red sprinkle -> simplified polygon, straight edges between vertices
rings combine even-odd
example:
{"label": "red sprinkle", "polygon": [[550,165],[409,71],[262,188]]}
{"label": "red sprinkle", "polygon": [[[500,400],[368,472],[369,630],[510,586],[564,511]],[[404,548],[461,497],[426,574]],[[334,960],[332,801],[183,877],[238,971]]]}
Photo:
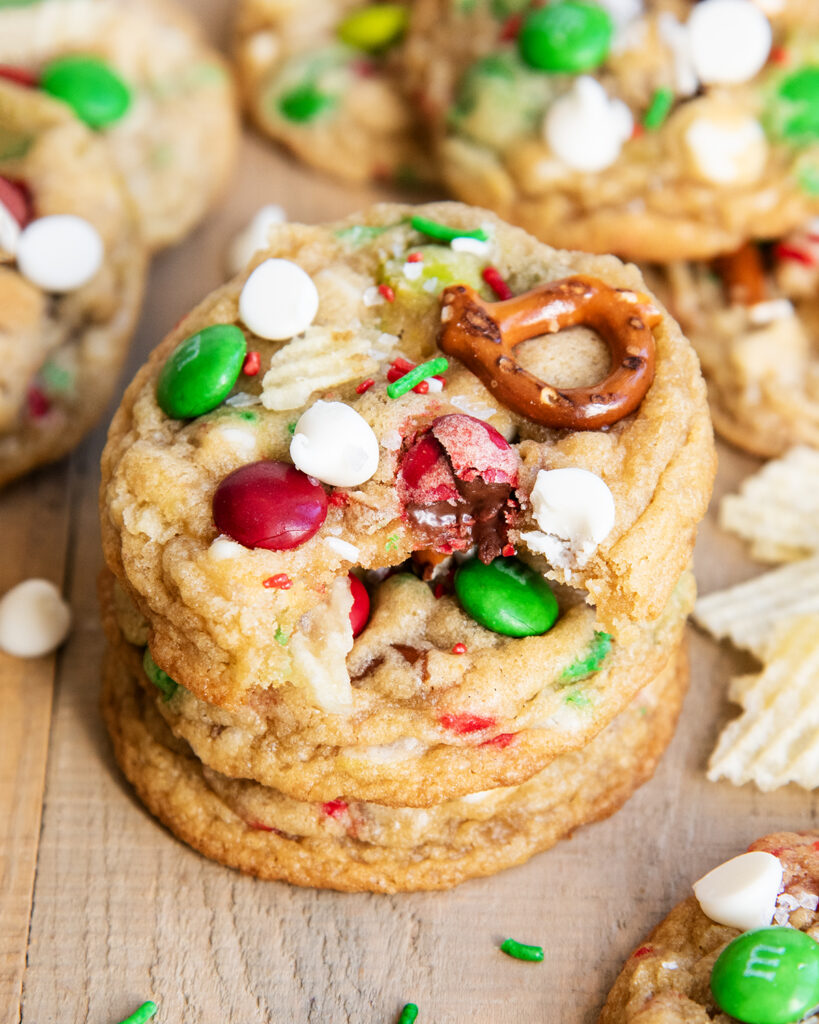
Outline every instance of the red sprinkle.
{"label": "red sprinkle", "polygon": [[503,733],[505,734],[500,734],[482,743],[481,746],[486,747],[491,746],[503,749],[512,743],[516,736],[516,733]]}
{"label": "red sprinkle", "polygon": [[648,945],[644,945],[637,949],[632,955],[633,958],[640,958],[650,954],[654,952],[653,947]]}
{"label": "red sprinkle", "polygon": [[273,827],[267,826],[260,822],[255,820],[253,821],[249,821],[246,823],[250,828],[267,832],[272,832],[276,831]]}
{"label": "red sprinkle", "polygon": [[395,293],[393,288],[386,284],[380,284],[377,289],[379,293],[386,301],[391,303],[395,301]]}
{"label": "red sprinkle", "polygon": [[[397,357],[393,362],[387,372],[387,382],[392,383],[400,379],[415,368],[415,364],[401,357]],[[429,385],[427,380],[423,380],[412,389],[415,393],[424,394],[428,393],[429,389]],[[445,377],[436,374],[433,378],[445,384]]]}
{"label": "red sprinkle", "polygon": [[510,41],[517,38],[520,32],[523,20],[523,14],[520,13],[509,16],[501,28],[500,41]]}
{"label": "red sprinkle", "polygon": [[335,819],[342,817],[348,811],[348,804],[341,799],[337,799],[323,803],[322,810],[324,814]]}
{"label": "red sprinkle", "polygon": [[346,492],[340,491],[333,491],[329,496],[328,501],[330,505],[343,508],[348,506],[350,501],[349,496]]}
{"label": "red sprinkle", "polygon": [[452,653],[458,655],[466,653],[467,649],[466,645],[461,642],[457,642],[452,648]]}
{"label": "red sprinkle", "polygon": [[412,263],[423,262],[423,254],[418,252],[408,254],[405,262]]}
{"label": "red sprinkle", "polygon": [[771,62],[780,65],[784,65],[790,62],[790,56],[788,50],[784,47],[780,45],[775,45],[771,47],[769,58]]}
{"label": "red sprinkle", "polygon": [[39,389],[35,387],[31,387],[28,392],[27,398],[28,410],[31,417],[35,419],[42,418],[48,414],[51,408],[51,404],[47,396]]}
{"label": "red sprinkle", "polygon": [[812,843],[812,845],[813,849],[819,851],[819,841]]}
{"label": "red sprinkle", "polygon": [[260,366],[260,353],[257,351],[249,351],[246,356],[242,366],[242,372],[248,376],[254,376],[259,372]]}
{"label": "red sprinkle", "polygon": [[493,727],[496,723],[495,718],[462,713],[445,713],[440,716],[439,721],[443,727],[459,734],[466,734],[483,730]]}
{"label": "red sprinkle", "polygon": [[790,259],[808,266],[815,266],[815,259],[808,253],[803,250],[785,243],[779,243],[774,248],[774,256],[778,259]]}
{"label": "red sprinkle", "polygon": [[440,582],[435,585],[433,592],[435,599],[440,599],[447,591],[447,586],[442,582]]}
{"label": "red sprinkle", "polygon": [[283,573],[279,573],[268,578],[263,581],[263,587],[270,589],[288,590],[292,587],[293,582],[287,574]]}
{"label": "red sprinkle", "polygon": [[38,85],[38,79],[36,75],[28,69],[11,65],[0,65],[0,78],[9,80],[23,86],[33,88]]}
{"label": "red sprinkle", "polygon": [[413,388],[413,391],[420,394],[424,394],[428,393],[429,389],[429,385],[427,380],[423,380]]}
{"label": "red sprinkle", "polygon": [[645,133],[645,127],[639,122],[635,121],[632,129],[631,138],[637,138],[641,136]]}
{"label": "red sprinkle", "polygon": [[482,273],[483,280],[486,282],[500,300],[505,300],[513,297],[513,292],[495,267],[489,266],[484,269]]}
{"label": "red sprinkle", "polygon": [[514,547],[511,543],[507,543],[502,549],[501,554],[505,557],[510,557],[514,556],[516,552]]}
{"label": "red sprinkle", "polygon": [[369,389],[374,386],[375,382],[373,378],[368,378],[360,383],[355,389],[357,394],[363,394]]}

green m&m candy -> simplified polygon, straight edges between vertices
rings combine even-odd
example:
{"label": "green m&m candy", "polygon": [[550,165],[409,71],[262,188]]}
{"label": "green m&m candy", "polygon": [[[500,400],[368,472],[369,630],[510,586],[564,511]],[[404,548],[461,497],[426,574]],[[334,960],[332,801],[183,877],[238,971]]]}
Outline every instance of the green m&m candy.
{"label": "green m&m candy", "polygon": [[819,1003],[819,944],[807,934],[790,927],[769,927],[747,932],[731,942],[716,961],[711,976],[711,989],[718,1006],[726,1013],[747,1024],[789,1024],[800,1020]]}
{"label": "green m&m candy", "polygon": [[321,91],[314,82],[305,82],[289,90],[279,98],[278,104],[279,110],[284,117],[296,123],[306,123],[314,119],[331,108],[335,102],[334,98],[330,95]]}
{"label": "green m&m candy", "polygon": [[234,325],[218,324],[203,329],[184,340],[168,358],[159,375],[156,394],[158,403],[167,416],[180,419],[197,417],[214,409],[227,397],[240,374],[247,350],[244,334]]}
{"label": "green m&m candy", "polygon": [[349,46],[371,53],[376,53],[387,48],[398,41],[405,31],[409,15],[408,7],[398,3],[376,3],[355,10],[346,16],[339,25],[337,30],[339,39]]}
{"label": "green m&m candy", "polygon": [[166,702],[170,700],[178,688],[178,684],[165,672],[156,664],[152,656],[148,647],[146,646],[143,657],[143,669],[150,682],[160,690]]}
{"label": "green m&m candy", "polygon": [[547,72],[575,74],[593,70],[601,65],[608,55],[613,34],[613,22],[608,13],[595,3],[578,0],[561,0],[546,6],[532,10],[524,19],[518,39],[521,57],[530,66]]}
{"label": "green m&m candy", "polygon": [[514,557],[499,557],[487,566],[476,558],[464,563],[457,571],[454,582],[455,592],[465,612],[485,628],[504,635],[516,637],[539,635],[548,631],[557,620],[559,612],[557,601],[551,589],[542,576]]}
{"label": "green m&m candy", "polygon": [[92,56],[70,55],[54,60],[43,69],[40,80],[40,87],[47,93],[71,106],[78,118],[94,129],[104,128],[120,120],[126,114],[131,102],[131,92],[120,77],[104,61]]}
{"label": "green m&m candy", "polygon": [[808,144],[819,139],[819,66],[806,66],[796,70],[785,77],[779,86],[776,116],[782,136],[786,139],[797,144]]}

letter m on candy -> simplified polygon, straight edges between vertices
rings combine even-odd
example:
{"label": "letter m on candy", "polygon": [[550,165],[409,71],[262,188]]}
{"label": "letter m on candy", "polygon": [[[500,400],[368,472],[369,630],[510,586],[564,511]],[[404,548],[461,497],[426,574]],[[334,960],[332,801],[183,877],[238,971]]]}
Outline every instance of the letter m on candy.
{"label": "letter m on candy", "polygon": [[[756,945],[751,950],[742,976],[760,978],[771,982],[775,981],[776,971],[780,964],[780,959],[786,952],[785,947],[779,947],[763,945]],[[773,968],[767,971],[760,969],[766,967]],[[767,958],[762,954],[768,954]]]}

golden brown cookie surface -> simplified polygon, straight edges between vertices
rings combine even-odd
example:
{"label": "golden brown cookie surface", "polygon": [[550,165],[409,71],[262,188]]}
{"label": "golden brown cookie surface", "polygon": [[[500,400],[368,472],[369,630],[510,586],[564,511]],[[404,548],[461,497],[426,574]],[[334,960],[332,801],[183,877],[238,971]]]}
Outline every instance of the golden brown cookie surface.
{"label": "golden brown cookie surface", "polygon": [[341,799],[319,804],[302,803],[252,783],[234,782],[203,768],[183,742],[175,740],[126,666],[109,650],[104,671],[103,709],[117,759],[142,800],[177,836],[211,858],[259,877],[344,890],[389,892],[448,888],[469,878],[489,874],[525,861],[580,825],[612,814],[652,772],[671,735],[688,678],[682,653],[638,696],[632,705],[582,753],[566,755],[524,785],[452,801],[428,811],[389,808]]}

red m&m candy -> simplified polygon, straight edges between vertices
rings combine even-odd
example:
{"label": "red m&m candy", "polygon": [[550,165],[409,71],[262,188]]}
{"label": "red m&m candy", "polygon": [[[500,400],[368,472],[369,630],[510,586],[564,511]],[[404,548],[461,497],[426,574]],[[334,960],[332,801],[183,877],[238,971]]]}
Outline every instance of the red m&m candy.
{"label": "red m&m candy", "polygon": [[350,572],[349,577],[353,601],[350,613],[350,620],[354,639],[362,632],[367,624],[370,612],[370,599],[367,589],[358,577]]}
{"label": "red m&m candy", "polygon": [[264,460],[240,467],[221,481],[213,498],[213,518],[218,529],[246,547],[260,547],[272,550],[292,549],[306,542],[316,533],[326,518],[328,503],[327,493],[319,483],[290,464],[278,461]]}

